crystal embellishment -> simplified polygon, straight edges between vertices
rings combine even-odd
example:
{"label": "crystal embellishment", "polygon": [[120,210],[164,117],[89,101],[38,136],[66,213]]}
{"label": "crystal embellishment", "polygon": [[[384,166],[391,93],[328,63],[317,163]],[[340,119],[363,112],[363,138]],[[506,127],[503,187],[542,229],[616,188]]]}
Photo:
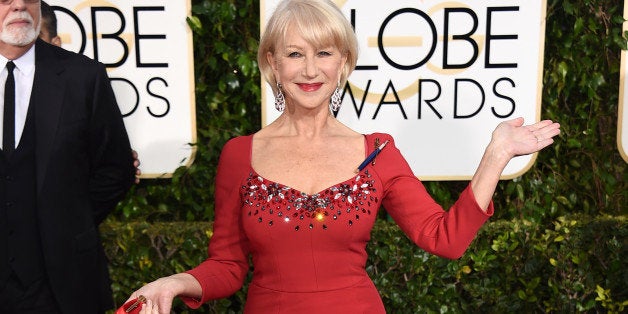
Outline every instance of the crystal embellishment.
{"label": "crystal embellishment", "polygon": [[351,179],[330,187],[318,193],[310,195],[284,185],[267,180],[252,171],[241,188],[241,195],[245,206],[248,210],[247,215],[261,223],[266,220],[266,226],[271,227],[278,225],[272,221],[275,217],[282,222],[294,224],[295,231],[319,228],[326,230],[341,221],[340,217],[346,214],[350,218],[346,224],[349,228],[359,220],[360,215],[371,215],[371,204],[377,204],[378,199],[375,193],[374,181],[367,169]]}

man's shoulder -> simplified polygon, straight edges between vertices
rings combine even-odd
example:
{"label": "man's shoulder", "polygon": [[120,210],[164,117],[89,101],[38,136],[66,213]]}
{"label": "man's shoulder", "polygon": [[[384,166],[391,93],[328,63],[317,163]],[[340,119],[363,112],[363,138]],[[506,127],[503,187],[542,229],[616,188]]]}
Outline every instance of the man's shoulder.
{"label": "man's shoulder", "polygon": [[44,63],[53,62],[57,62],[69,65],[88,67],[102,67],[101,63],[86,56],[45,42],[39,39],[36,44],[36,60]]}

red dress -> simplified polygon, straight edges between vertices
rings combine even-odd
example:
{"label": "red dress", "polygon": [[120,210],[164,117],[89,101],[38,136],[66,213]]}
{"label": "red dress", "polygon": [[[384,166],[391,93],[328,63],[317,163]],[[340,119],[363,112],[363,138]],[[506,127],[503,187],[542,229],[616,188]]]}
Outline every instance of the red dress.
{"label": "red dress", "polygon": [[208,259],[189,272],[201,283],[203,292],[202,299],[182,298],[189,307],[196,308],[208,300],[226,297],[240,289],[249,269],[248,258],[251,254],[254,271],[248,292],[244,313],[385,313],[381,299],[365,269],[367,258],[365,248],[381,204],[411,240],[424,250],[446,258],[458,258],[463,254],[481,226],[493,213],[492,202],[486,214],[478,207],[469,185],[449,211],[445,211],[433,200],[413,173],[388,134],[377,133],[364,136],[368,155],[373,149],[375,138],[381,143],[391,140],[374,161],[355,176],[313,195],[309,195],[259,176],[251,166],[252,135],[234,138],[225,145],[220,158],[216,180],[214,234],[210,241]]}

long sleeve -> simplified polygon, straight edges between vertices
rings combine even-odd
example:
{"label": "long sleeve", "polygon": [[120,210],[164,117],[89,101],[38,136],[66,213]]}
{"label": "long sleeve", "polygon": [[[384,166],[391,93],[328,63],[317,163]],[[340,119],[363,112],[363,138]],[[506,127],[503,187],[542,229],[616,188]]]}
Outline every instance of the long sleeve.
{"label": "long sleeve", "polygon": [[374,169],[381,180],[385,191],[382,203],[384,207],[394,220],[412,241],[421,248],[433,254],[443,257],[453,259],[460,258],[474,238],[481,226],[493,213],[493,203],[490,204],[487,212],[482,211],[475,200],[470,185],[463,191],[454,205],[447,211],[434,201],[418,178],[414,175],[409,166],[395,145],[391,136],[386,134],[374,134],[370,137],[380,137],[380,143],[390,139],[390,142],[378,156]]}
{"label": "long sleeve", "polygon": [[99,224],[114,209],[116,205],[124,196],[132,184],[134,178],[135,170],[129,141],[120,111],[115,98],[114,93],[103,65],[99,64],[93,85],[93,92],[91,96],[91,119],[89,123],[89,133],[90,139],[89,143],[90,165],[91,166],[89,188],[93,214],[95,223]]}
{"label": "long sleeve", "polygon": [[200,284],[203,292],[201,299],[181,298],[190,308],[197,308],[209,300],[227,297],[239,290],[242,286],[249,267],[248,260],[249,248],[242,226],[241,218],[240,181],[249,167],[246,163],[248,157],[245,152],[249,150],[242,136],[231,140],[225,145],[221,154],[218,166],[215,185],[215,216],[213,234],[210,240],[207,259],[198,266],[187,272],[196,278]]}

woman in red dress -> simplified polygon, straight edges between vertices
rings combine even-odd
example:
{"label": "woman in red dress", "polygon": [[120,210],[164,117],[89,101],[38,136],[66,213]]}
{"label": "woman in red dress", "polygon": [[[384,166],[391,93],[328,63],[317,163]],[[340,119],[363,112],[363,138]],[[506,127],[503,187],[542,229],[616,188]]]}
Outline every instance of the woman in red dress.
{"label": "woman in red dress", "polygon": [[[447,258],[457,258],[462,255],[482,225],[493,213],[492,196],[504,167],[514,156],[534,153],[553,143],[553,137],[559,134],[559,125],[551,121],[542,121],[525,127],[521,118],[502,122],[495,130],[474,176],[455,204],[447,212],[432,199],[396,147],[392,136],[382,133],[360,134],[339,122],[331,113],[340,103],[340,91],[357,62],[357,41],[352,28],[338,8],[330,0],[285,0],[279,4],[269,21],[259,46],[258,59],[261,72],[274,91],[276,108],[282,112],[278,119],[254,134],[231,139],[223,148],[216,177],[214,234],[210,241],[208,258],[194,269],[156,280],[136,291],[131,298],[143,295],[148,300],[141,313],[169,313],[173,298],[180,296],[189,307],[196,308],[206,301],[229,296],[241,288],[248,271],[251,256],[254,269],[244,313],[385,313],[381,299],[365,269],[367,257],[365,248],[381,204],[404,232],[422,249]],[[376,158],[356,169],[370,154]]]}

